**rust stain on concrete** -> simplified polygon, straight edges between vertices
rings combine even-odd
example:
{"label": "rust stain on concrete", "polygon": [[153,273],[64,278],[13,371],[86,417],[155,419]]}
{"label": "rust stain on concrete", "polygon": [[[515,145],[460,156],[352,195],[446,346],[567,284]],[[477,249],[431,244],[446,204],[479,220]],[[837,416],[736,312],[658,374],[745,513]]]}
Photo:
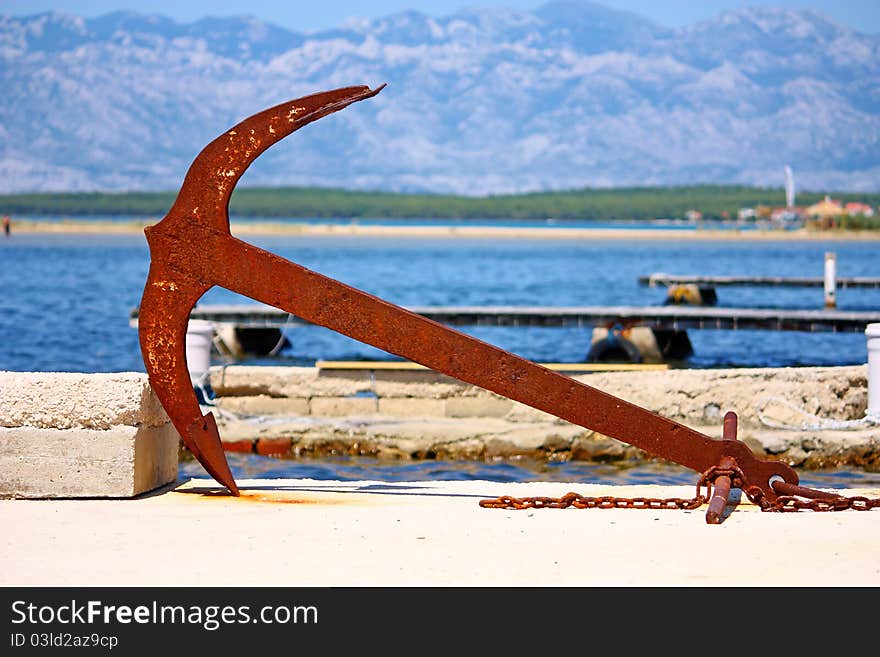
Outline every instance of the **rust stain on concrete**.
{"label": "rust stain on concrete", "polygon": [[230,501],[260,504],[309,505],[340,505],[356,503],[351,495],[331,494],[316,494],[312,491],[278,490],[252,490],[242,489],[239,499],[232,495],[227,490],[218,488],[196,487],[198,488],[181,488],[172,492],[190,496],[193,500],[215,502]]}

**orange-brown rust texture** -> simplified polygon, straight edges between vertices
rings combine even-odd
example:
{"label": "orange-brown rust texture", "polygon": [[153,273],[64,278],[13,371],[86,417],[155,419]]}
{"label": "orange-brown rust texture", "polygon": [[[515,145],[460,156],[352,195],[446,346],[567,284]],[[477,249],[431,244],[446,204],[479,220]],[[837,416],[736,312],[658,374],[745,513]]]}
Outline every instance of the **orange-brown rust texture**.
{"label": "orange-brown rust texture", "polygon": [[278,438],[261,438],[256,441],[255,450],[257,454],[268,456],[280,456],[290,454],[292,447],[292,439],[289,437],[280,437]]}
{"label": "orange-brown rust texture", "polygon": [[262,504],[309,505],[337,505],[350,503],[354,500],[350,496],[341,494],[328,494],[316,496],[313,491],[299,491],[284,489],[250,490],[241,488],[239,497],[232,496],[229,491],[213,488],[191,488],[173,491],[177,493],[191,496],[197,500],[206,500],[215,501],[235,499],[236,503],[247,502]]}

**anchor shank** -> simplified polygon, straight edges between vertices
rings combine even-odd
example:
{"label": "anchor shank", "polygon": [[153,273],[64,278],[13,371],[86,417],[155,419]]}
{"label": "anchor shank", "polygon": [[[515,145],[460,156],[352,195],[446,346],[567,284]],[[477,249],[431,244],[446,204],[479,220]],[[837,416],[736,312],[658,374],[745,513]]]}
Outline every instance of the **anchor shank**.
{"label": "anchor shank", "polygon": [[[653,454],[701,472],[718,462],[723,443],[689,428],[468,335],[332,279],[227,235],[209,234],[198,240],[202,250],[198,262],[213,262],[202,275],[213,277],[214,284],[291,313],[307,321],[330,329],[357,340],[587,428],[639,447]],[[238,263],[233,267],[216,266],[216,263]]]}

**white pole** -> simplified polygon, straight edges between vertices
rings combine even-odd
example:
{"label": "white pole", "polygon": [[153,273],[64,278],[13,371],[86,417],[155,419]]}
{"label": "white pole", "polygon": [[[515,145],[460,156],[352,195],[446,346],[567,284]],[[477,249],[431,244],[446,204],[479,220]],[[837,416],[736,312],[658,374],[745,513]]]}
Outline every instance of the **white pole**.
{"label": "white pole", "polygon": [[186,360],[191,379],[194,385],[201,382],[201,380],[210,368],[210,357],[214,331],[211,322],[200,320],[189,320],[186,336]]}
{"label": "white pole", "polygon": [[867,325],[865,332],[867,340],[868,374],[868,396],[867,415],[873,417],[880,417],[880,323],[873,323]]}
{"label": "white pole", "polygon": [[836,308],[836,256],[834,252],[826,252],[825,256],[824,279],[824,299],[826,308]]}

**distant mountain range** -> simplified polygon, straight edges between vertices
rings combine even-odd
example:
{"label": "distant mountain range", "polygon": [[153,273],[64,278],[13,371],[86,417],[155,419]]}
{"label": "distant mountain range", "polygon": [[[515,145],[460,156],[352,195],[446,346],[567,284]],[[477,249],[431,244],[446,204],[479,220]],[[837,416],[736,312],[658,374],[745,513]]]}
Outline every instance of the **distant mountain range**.
{"label": "distant mountain range", "polygon": [[589,187],[713,183],[783,186],[783,165],[791,165],[799,188],[880,191],[880,36],[856,32],[808,10],[742,9],[681,29],[669,29],[642,17],[583,1],[561,0],[532,11],[468,10],[438,19],[409,11],[319,32],[294,32],[250,18],[209,18],[183,25],[161,16],[125,12],[89,19],[58,13],[0,19],[0,192],[177,189],[192,159],[206,143],[239,120],[270,105],[316,91],[355,84],[389,84],[380,95],[303,129],[262,156],[243,178],[242,186],[309,185],[382,190],[482,194]]}

